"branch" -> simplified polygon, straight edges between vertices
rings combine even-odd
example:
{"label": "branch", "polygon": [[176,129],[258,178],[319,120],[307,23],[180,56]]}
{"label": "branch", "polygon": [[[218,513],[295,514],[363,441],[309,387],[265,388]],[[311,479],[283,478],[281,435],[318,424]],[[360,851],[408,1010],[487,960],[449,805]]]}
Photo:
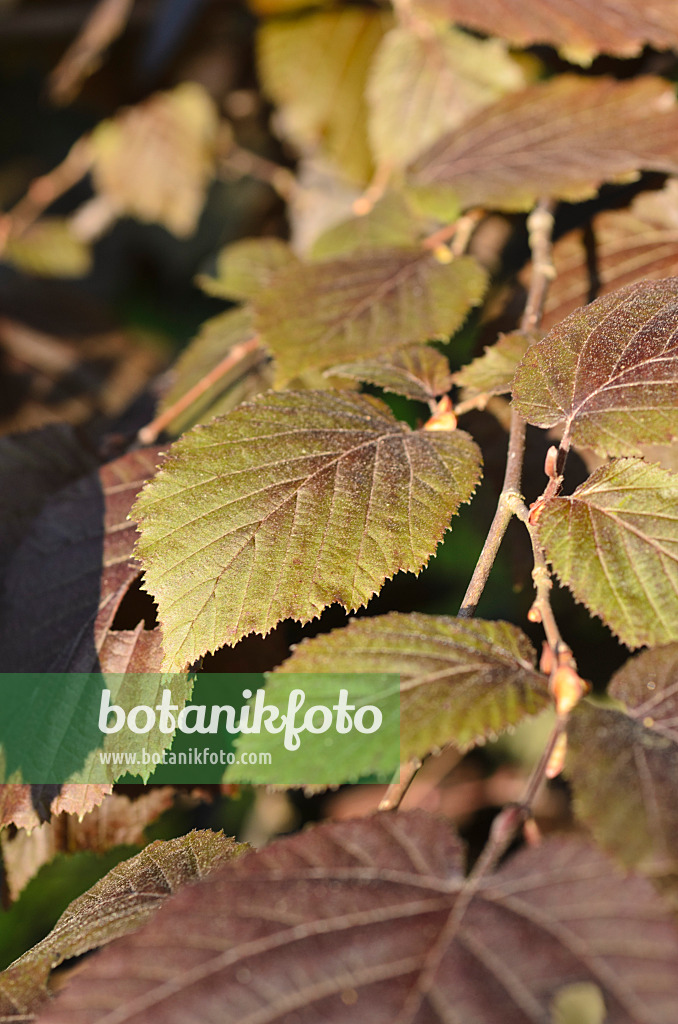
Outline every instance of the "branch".
{"label": "branch", "polygon": [[[513,408],[511,415],[506,471],[494,518],[480,556],[458,614],[462,617],[473,617],[508,525],[514,513],[511,504],[515,497],[520,497],[520,492],[525,443],[526,420]],[[532,274],[525,308],[519,328],[525,333],[534,331],[541,319],[544,304],[549,285],[554,275],[553,265],[551,261],[551,238],[553,227],[552,200],[542,200],[528,218],[529,243],[533,257]]]}
{"label": "branch", "polygon": [[396,810],[399,806],[417,773],[422,766],[422,761],[418,758],[412,758],[411,760],[400,765],[398,773],[398,780],[391,782],[378,806],[378,811],[385,811]]}

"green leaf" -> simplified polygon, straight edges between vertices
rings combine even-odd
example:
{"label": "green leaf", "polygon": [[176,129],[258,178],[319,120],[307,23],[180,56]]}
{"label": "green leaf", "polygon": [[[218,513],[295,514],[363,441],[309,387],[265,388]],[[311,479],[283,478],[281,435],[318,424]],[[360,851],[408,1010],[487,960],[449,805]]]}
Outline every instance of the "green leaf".
{"label": "green leaf", "polygon": [[66,909],[49,935],[0,974],[0,1015],[16,1016],[33,1012],[47,998],[46,983],[51,970],[63,962],[129,933],[144,924],[165,901],[182,886],[205,876],[216,866],[241,855],[248,847],[224,836],[222,832],[194,831],[180,838],[152,843],[136,856],[120,863]]}
{"label": "green leaf", "polygon": [[652,5],[639,5],[637,0],[600,0],[594,5],[583,5],[577,0],[522,0],[518,3],[507,4],[504,0],[487,0],[482,4],[461,0],[414,0],[416,14],[430,14],[453,21],[485,34],[498,36],[521,48],[539,44],[555,45],[569,59],[589,64],[594,56],[603,53],[627,57],[638,55],[646,43],[660,50],[678,48],[678,14],[673,0],[653,0]]}
{"label": "green leaf", "polygon": [[485,348],[484,354],[465,366],[454,375],[454,383],[463,388],[465,398],[471,398],[481,394],[492,395],[509,392],[517,368],[533,339],[518,330],[501,336],[494,346]]}
{"label": "green leaf", "polygon": [[[158,412],[163,412],[170,408],[209,373],[216,368],[233,348],[250,340],[255,334],[250,309],[244,308],[230,310],[206,321],[197,336],[181,354],[172,371],[173,384],[163,397]],[[230,372],[221,376],[183,411],[176,415],[168,426],[172,433],[178,434],[199,422],[207,422],[216,415],[230,411],[242,402],[271,387],[273,372],[269,359],[263,349],[258,348],[239,360]]]}
{"label": "green leaf", "polygon": [[200,274],[195,281],[207,294],[237,301],[255,298],[259,291],[268,286],[278,270],[292,263],[299,263],[291,248],[282,239],[271,238],[248,238],[234,243],[220,251],[217,261],[216,278]]}
{"label": "green leaf", "polygon": [[369,136],[377,163],[397,167],[405,166],[447,131],[457,127],[472,113],[498,99],[506,92],[520,89],[527,83],[524,69],[508,54],[505,44],[496,39],[478,40],[463,32],[445,27],[432,30],[422,37],[406,27],[395,27],[385,35],[374,58],[367,90],[369,109]]}
{"label": "green leaf", "polygon": [[675,798],[678,785],[678,643],[644,651],[630,660],[613,676],[608,693],[626,706],[624,710],[606,707],[586,701],[574,710],[568,728],[568,751],[566,774],[573,788],[576,813],[593,832],[597,841],[626,864],[655,879],[672,874],[674,892],[678,875],[678,805]]}
{"label": "green leaf", "polygon": [[401,349],[380,359],[368,360],[335,366],[327,373],[373,384],[383,389],[417,400],[425,402],[449,391],[452,381],[448,359],[436,349],[423,345]]}
{"label": "green leaf", "polygon": [[393,613],[385,616],[355,619],[346,627],[302,642],[276,673],[316,673],[329,672],[366,673],[392,673],[401,675],[401,760],[424,756],[450,743],[464,751],[520,722],[525,716],[537,713],[551,703],[544,677],[535,670],[535,652],[528,638],[510,623]]}
{"label": "green leaf", "polygon": [[678,638],[678,478],[658,467],[633,459],[620,459],[600,468],[569,497],[558,497],[546,503],[539,520],[539,536],[547,556],[559,578],[591,612],[601,618],[628,647],[662,644]]}
{"label": "green leaf", "polygon": [[321,260],[340,257],[353,253],[391,247],[410,247],[416,245],[425,232],[425,227],[412,210],[401,194],[391,192],[384,195],[367,214],[353,217],[334,225],[325,231],[316,239],[311,250],[311,258]]}
{"label": "green leaf", "polygon": [[667,442],[678,436],[678,278],[637,283],[605,296],[570,315],[528,351],[516,373],[513,388],[517,408],[529,422],[544,428],[564,421],[563,445],[573,443],[610,455],[641,454],[641,444]]}
{"label": "green leaf", "polygon": [[322,149],[350,179],[364,184],[372,174],[372,160],[367,139],[365,91],[367,76],[374,52],[393,20],[387,14],[365,8],[347,7],[333,11],[312,13],[293,19],[272,20],[260,27],[258,41],[258,67],[264,90],[279,108],[285,135],[304,151]]}
{"label": "green leaf", "polygon": [[204,427],[195,428],[172,447],[163,470],[141,494],[133,514],[139,518],[141,536],[137,550],[145,568],[145,585],[159,603],[167,665],[183,666],[224,644],[232,644],[251,631],[265,633],[283,618],[292,617],[307,622],[335,600],[351,611],[363,605],[399,569],[417,573],[432,555],[460,504],[470,499],[480,475],[480,452],[465,432],[414,432],[396,420],[382,402],[352,393],[310,392],[267,394]]}
{"label": "green leaf", "polygon": [[510,211],[529,210],[541,196],[577,202],[594,195],[603,182],[634,179],[641,169],[678,172],[678,110],[672,85],[660,79],[647,76],[622,83],[605,77],[587,78],[570,75],[560,75],[505,97],[466,121],[461,127],[443,137],[415,162],[411,176],[412,184],[440,192],[443,197],[451,191],[464,208],[480,206]]}
{"label": "green leaf", "polygon": [[485,291],[486,273],[472,257],[463,257],[446,264],[439,263],[431,252],[423,248],[382,250],[281,271],[270,288],[261,293],[255,303],[256,323],[265,344],[271,349],[277,360],[278,384],[282,386],[303,368],[327,368],[340,363],[376,355],[433,338],[446,338],[462,324],[471,307],[479,303]]}

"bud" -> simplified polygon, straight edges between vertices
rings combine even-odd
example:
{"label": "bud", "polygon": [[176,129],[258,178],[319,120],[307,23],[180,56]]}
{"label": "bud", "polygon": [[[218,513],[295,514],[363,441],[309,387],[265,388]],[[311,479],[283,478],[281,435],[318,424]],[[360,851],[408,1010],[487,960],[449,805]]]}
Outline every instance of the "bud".
{"label": "bud", "polygon": [[567,665],[561,665],[555,672],[551,679],[550,688],[555,699],[557,712],[561,716],[566,715],[574,708],[581,698],[589,691],[590,687],[588,683],[580,677],[572,667]]}
{"label": "bud", "polygon": [[562,733],[557,739],[545,770],[545,774],[548,779],[556,778],[562,771],[564,766],[567,750],[567,737],[566,733]]}
{"label": "bud", "polygon": [[457,426],[457,419],[450,398],[446,395],[437,403],[436,410],[429,420],[424,425],[424,430],[454,430]]}

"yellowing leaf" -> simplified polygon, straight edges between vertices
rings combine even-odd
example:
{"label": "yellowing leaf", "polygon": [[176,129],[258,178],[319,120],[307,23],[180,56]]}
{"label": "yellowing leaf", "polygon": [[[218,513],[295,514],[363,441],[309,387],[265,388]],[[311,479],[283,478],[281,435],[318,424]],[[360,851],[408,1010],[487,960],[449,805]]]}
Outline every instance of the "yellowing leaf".
{"label": "yellowing leaf", "polygon": [[86,275],[91,270],[92,258],[90,248],[75,235],[67,219],[53,218],[46,218],[38,221],[21,234],[9,238],[2,258],[22,270],[35,275],[63,277],[77,277]]}
{"label": "yellowing leaf", "polygon": [[265,91],[280,109],[285,133],[301,150],[312,151],[320,149],[331,158],[350,179],[364,183],[372,173],[372,162],[367,140],[365,90],[368,72],[375,49],[392,22],[390,16],[373,9],[345,7],[334,11],[312,13],[292,20],[269,21],[259,31],[258,56],[259,70]]}
{"label": "yellowing leaf", "polygon": [[462,257],[446,265],[440,264],[428,250],[419,247],[410,249],[386,249],[284,270],[277,274],[271,287],[261,293],[254,303],[257,325],[263,340],[276,357],[279,385],[283,385],[303,368],[327,368],[351,360],[380,355],[388,351],[435,338],[445,339],[462,324],[471,307],[479,303],[485,290],[486,273],[472,257]]}
{"label": "yellowing leaf", "polygon": [[137,106],[128,108],[112,119],[100,123],[89,138],[93,162],[92,172],[96,189],[107,196],[120,215],[130,215],[143,221],[160,223],[179,237],[193,234],[204,203],[207,187],[213,172],[217,126],[217,112],[211,99],[204,89],[195,83],[183,83],[170,92],[158,93]]}
{"label": "yellowing leaf", "polygon": [[505,92],[518,90],[526,84],[525,72],[508,53],[504,44],[495,39],[482,41],[453,29],[433,30],[424,37],[407,28],[396,27],[383,38],[376,54],[370,76],[367,94],[370,110],[368,123],[370,139],[377,162],[399,167],[406,165],[444,133],[458,126],[473,112],[500,98]]}
{"label": "yellowing leaf", "polygon": [[247,238],[228,246],[220,252],[217,263],[217,272],[214,278],[204,275],[198,277],[197,282],[203,290],[212,295],[235,300],[244,300],[256,297],[259,291],[268,285],[277,271],[291,263],[299,262],[292,251],[282,239],[272,238]]}
{"label": "yellowing leaf", "polygon": [[660,468],[635,459],[620,459],[600,468],[569,497],[559,497],[546,503],[539,519],[539,535],[547,556],[559,578],[593,614],[599,616],[629,648],[665,643],[678,638],[678,478]]}
{"label": "yellowing leaf", "polygon": [[640,454],[642,444],[668,442],[678,435],[678,277],[635,284],[605,296],[570,315],[528,350],[516,373],[512,387],[516,406],[529,422],[544,428],[565,421],[563,444],[573,443],[610,455]]}
{"label": "yellowing leaf", "polygon": [[233,644],[250,631],[265,633],[283,618],[292,617],[307,622],[334,601],[351,610],[362,606],[399,569],[417,573],[432,555],[460,504],[469,499],[479,479],[480,452],[465,432],[414,432],[397,421],[383,403],[354,393],[310,392],[266,394],[204,427],[194,429],[173,446],[164,469],[141,494],[133,514],[139,518],[141,536],[137,550],[145,568],[145,585],[158,602],[167,666],[182,667],[224,644]]}
{"label": "yellowing leaf", "polygon": [[334,225],[322,233],[313,244],[311,255],[312,259],[325,260],[363,251],[370,251],[390,247],[408,247],[416,245],[425,233],[425,228],[400,193],[389,192],[384,195],[367,214],[353,217]]}
{"label": "yellowing leaf", "polygon": [[451,194],[465,207],[482,206],[511,211],[530,209],[540,196],[577,201],[594,195],[603,182],[634,179],[640,170],[651,169],[674,173],[678,170],[678,112],[673,87],[662,79],[646,76],[622,83],[608,78],[589,78],[561,75],[499,100],[438,141],[414,163],[411,175],[412,184],[445,196]]}
{"label": "yellowing leaf", "polygon": [[465,751],[480,740],[494,737],[529,714],[535,714],[551,703],[545,679],[535,669],[535,652],[528,638],[516,627],[506,623],[393,613],[384,616],[353,619],[347,627],[303,642],[279,669],[278,673],[391,673],[401,675],[401,760],[424,756],[450,743]]}

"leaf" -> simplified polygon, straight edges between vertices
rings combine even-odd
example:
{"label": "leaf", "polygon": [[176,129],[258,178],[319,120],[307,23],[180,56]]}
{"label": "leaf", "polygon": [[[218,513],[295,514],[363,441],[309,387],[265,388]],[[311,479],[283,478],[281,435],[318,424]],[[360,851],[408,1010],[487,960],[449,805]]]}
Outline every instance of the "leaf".
{"label": "leaf", "polygon": [[285,135],[303,151],[322,149],[340,168],[349,179],[362,183],[367,181],[372,171],[372,161],[367,140],[365,90],[368,72],[376,46],[393,21],[389,15],[365,8],[349,7],[340,10],[316,12],[290,20],[272,20],[260,27],[258,39],[258,68],[264,90],[280,110]]}
{"label": "leaf", "polygon": [[43,219],[32,225],[19,235],[10,236],[2,255],[3,260],[30,274],[68,278],[85,276],[92,268],[92,255],[89,246],[77,237],[67,219],[53,217]]}
{"label": "leaf", "polygon": [[10,898],[14,900],[40,868],[59,853],[89,850],[100,853],[120,845],[145,845],[144,828],[174,803],[175,789],[170,786],[153,786],[133,800],[124,794],[111,793],[96,807],[79,819],[64,812],[32,828],[30,832],[20,829],[13,835],[4,830],[0,835],[3,866]]}
{"label": "leaf", "polygon": [[460,504],[470,499],[479,478],[480,454],[474,442],[463,432],[414,432],[394,418],[383,402],[342,391],[266,394],[206,426],[194,429],[173,446],[163,470],[142,492],[132,514],[138,518],[141,537],[136,548],[145,568],[145,585],[158,602],[167,665],[183,666],[224,644],[232,644],[251,631],[266,633],[281,619],[292,617],[307,622],[335,600],[350,610],[361,606],[398,570],[418,572],[433,553]]}
{"label": "leaf", "polygon": [[559,578],[588,609],[606,623],[625,645],[631,648],[666,643],[678,637],[678,478],[657,466],[650,466],[636,459],[620,459],[598,469],[569,497],[558,497],[546,503],[539,520],[539,536],[547,556]]}
{"label": "leaf", "polygon": [[658,170],[671,173],[678,171],[678,111],[672,85],[647,75],[624,83],[602,77],[593,79],[562,74],[546,82],[537,83],[486,108],[432,146],[414,165],[411,177],[413,183],[448,195],[451,191],[464,208],[481,206],[510,211],[529,210],[540,196],[577,202],[594,195],[603,182],[634,179],[640,170]]}
{"label": "leaf", "polygon": [[112,784],[75,784],[53,785],[0,784],[0,828],[13,823],[18,828],[32,830],[52,817],[61,814],[75,814],[80,819],[103,801],[112,790]]}
{"label": "leaf", "polygon": [[345,256],[352,253],[392,247],[397,248],[411,247],[417,244],[425,232],[424,226],[411,209],[401,194],[388,191],[366,214],[352,217],[329,228],[316,239],[311,250],[311,258],[321,260]]}
{"label": "leaf", "polygon": [[0,566],[3,570],[20,542],[29,530],[32,520],[39,512],[51,494],[94,469],[97,462],[82,445],[71,425],[52,424],[39,430],[0,438],[0,521],[2,525],[2,535],[0,541]]}
{"label": "leaf", "polygon": [[678,277],[659,281],[641,282],[607,295],[569,316],[527,352],[515,375],[513,389],[516,407],[529,422],[544,428],[564,421],[563,447],[570,442],[610,455],[641,454],[640,444],[668,442],[678,435]]}
{"label": "leaf", "polygon": [[472,398],[482,394],[491,395],[507,393],[511,390],[511,385],[517,368],[533,339],[518,330],[501,336],[498,341],[490,347],[486,347],[483,355],[476,358],[454,375],[454,382],[464,389],[464,398]]}
{"label": "leaf", "polygon": [[674,49],[678,46],[678,13],[672,0],[657,0],[650,5],[639,6],[635,0],[600,0],[593,9],[574,0],[517,0],[507,3],[502,0],[489,0],[480,6],[469,0],[416,0],[415,11],[430,12],[480,32],[506,39],[515,46],[526,47],[537,43],[554,45],[572,59],[587,65],[596,54],[606,53],[624,57],[636,56],[646,43],[659,50]]}
{"label": "leaf", "polygon": [[544,678],[535,669],[535,652],[529,640],[518,628],[507,623],[459,619],[412,614],[392,613],[382,616],[352,620],[347,627],[303,641],[277,672],[308,673],[392,673],[401,675],[401,761],[423,756],[450,743],[464,751],[518,723],[528,714],[536,714],[551,703]]}
{"label": "leaf", "polygon": [[281,271],[272,286],[260,294],[254,305],[257,326],[264,342],[276,356],[279,387],[283,385],[303,368],[326,368],[348,361],[372,356],[437,337],[445,339],[462,324],[471,307],[480,303],[485,290],[486,274],[472,257],[463,257],[442,265],[430,251],[421,248],[381,250]]}
{"label": "leaf", "polygon": [[94,886],[71,904],[61,916],[50,934],[0,974],[0,1014],[11,1016],[34,1012],[47,997],[45,986],[50,971],[64,961],[130,933],[146,922],[170,896],[183,886],[204,877],[217,866],[242,854],[247,847],[219,833],[195,830],[186,836],[166,841],[157,840],[134,857],[117,865]]}
{"label": "leaf", "polygon": [[448,359],[436,349],[423,345],[401,349],[380,359],[362,361],[334,366],[328,373],[370,383],[389,391],[424,402],[437,397],[449,391],[452,381]]}
{"label": "leaf", "polygon": [[629,660],[613,677],[608,693],[626,706],[624,710],[602,706],[586,701],[575,709],[568,726],[568,754],[566,773],[573,790],[577,815],[591,830],[597,841],[625,864],[655,879],[678,874],[678,808],[675,797],[678,780],[678,733],[676,726],[678,707],[678,643],[642,652]]}
{"label": "leaf", "polygon": [[142,103],[124,110],[113,119],[100,122],[90,136],[93,181],[97,190],[108,198],[120,215],[129,215],[146,222],[160,223],[180,238],[191,235],[195,230],[213,171],[218,120],[213,101],[203,87],[194,82],[184,82],[169,92],[157,93]]}
{"label": "leaf", "polygon": [[645,879],[623,876],[603,855],[580,840],[550,839],[537,848],[523,850],[468,893],[469,903],[459,923],[451,916],[461,903],[463,852],[448,823],[420,811],[320,826],[249,855],[178,894],[147,926],[93,957],[58,997],[44,1019],[49,1024],[94,1024],[113,1012],[131,1024],[174,1024],[188,1018],[232,1024],[246,1020],[335,1024],[362,1021],[372,1024],[456,1022],[530,1024],[549,1020],[551,1000],[564,985],[582,981],[597,985],[603,994],[610,1024],[669,1024],[678,996],[678,981],[673,967],[678,955],[678,932]]}
{"label": "leaf", "polygon": [[[233,348],[250,340],[255,335],[250,309],[244,308],[229,310],[205,321],[198,334],[181,354],[172,371],[173,384],[164,396],[159,406],[160,413],[172,408],[186,393],[216,368]],[[184,410],[176,415],[168,426],[172,433],[178,435],[196,423],[208,421],[218,414],[227,412],[271,386],[273,375],[270,361],[262,349],[256,349],[238,362],[231,372],[221,376]]]}
{"label": "leaf", "polygon": [[522,88],[526,83],[525,72],[498,39],[479,40],[454,29],[440,27],[420,36],[406,27],[395,27],[384,36],[375,55],[367,88],[369,136],[377,163],[397,167],[405,166],[447,131],[457,127],[473,113],[501,97],[504,93]]}
{"label": "leaf", "polygon": [[0,617],[0,640],[3,650],[3,672],[74,672],[113,671],[106,663],[107,639],[122,600],[141,569],[132,556],[136,530],[126,519],[135,497],[145,480],[154,473],[159,457],[159,449],[133,451],[62,490],[46,503],[22,544],[18,546],[7,570],[5,606]]}
{"label": "leaf", "polygon": [[216,277],[212,278],[206,275],[198,275],[197,282],[204,291],[211,295],[238,301],[255,298],[261,290],[269,285],[277,271],[291,263],[295,264],[299,262],[288,245],[280,239],[271,237],[243,239],[228,246],[220,252],[217,261]]}
{"label": "leaf", "polygon": [[570,232],[555,243],[552,254],[557,275],[548,290],[543,321],[543,329],[549,329],[578,307],[601,295],[638,281],[678,275],[678,181],[670,178],[663,190],[637,195],[629,209],[603,211],[595,215],[588,227]]}

